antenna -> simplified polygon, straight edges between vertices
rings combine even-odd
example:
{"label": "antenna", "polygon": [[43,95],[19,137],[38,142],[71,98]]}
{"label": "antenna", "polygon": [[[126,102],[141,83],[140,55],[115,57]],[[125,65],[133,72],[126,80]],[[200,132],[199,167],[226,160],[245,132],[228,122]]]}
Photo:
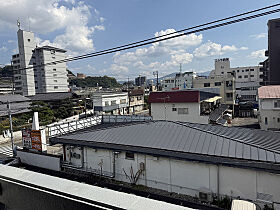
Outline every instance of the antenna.
{"label": "antenna", "polygon": [[19,30],[20,30],[20,21],[18,17],[17,21],[17,25]]}
{"label": "antenna", "polygon": [[28,15],[28,22],[29,32],[30,30],[30,17]]}

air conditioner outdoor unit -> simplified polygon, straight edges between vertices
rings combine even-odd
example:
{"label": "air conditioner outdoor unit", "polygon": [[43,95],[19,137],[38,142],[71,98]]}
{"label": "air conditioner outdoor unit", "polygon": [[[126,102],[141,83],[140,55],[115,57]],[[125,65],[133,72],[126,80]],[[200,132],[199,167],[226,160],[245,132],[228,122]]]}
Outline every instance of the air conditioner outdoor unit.
{"label": "air conditioner outdoor unit", "polygon": [[210,193],[203,192],[199,192],[199,199],[205,201],[212,202],[213,200],[212,194]]}

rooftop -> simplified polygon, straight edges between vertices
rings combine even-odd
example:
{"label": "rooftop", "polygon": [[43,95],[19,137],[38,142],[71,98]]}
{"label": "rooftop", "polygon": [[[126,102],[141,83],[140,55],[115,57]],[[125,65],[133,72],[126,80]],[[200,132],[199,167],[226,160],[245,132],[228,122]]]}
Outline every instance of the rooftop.
{"label": "rooftop", "polygon": [[280,133],[275,132],[244,128],[225,127],[217,125],[207,125],[165,121],[152,121],[150,122],[144,122],[121,124],[101,125],[50,139],[51,144],[61,143],[67,144],[82,145],[97,148],[102,148],[143,153],[155,156],[167,156],[173,158],[185,159],[206,162],[211,162],[215,164],[226,164],[270,170],[280,171]]}
{"label": "rooftop", "polygon": [[33,101],[54,101],[61,100],[65,99],[70,98],[72,97],[72,93],[68,92],[56,92],[52,93],[45,93],[37,94],[33,96],[26,96]]}
{"label": "rooftop", "polygon": [[156,92],[151,92],[149,96],[148,101],[150,103],[193,103],[198,102],[217,96],[218,94],[207,92],[195,90],[182,90],[180,91],[176,91]]}
{"label": "rooftop", "polygon": [[258,89],[258,96],[260,99],[275,98],[280,98],[280,85],[274,85],[272,86],[263,86],[259,88]]}
{"label": "rooftop", "polygon": [[53,50],[61,52],[65,52],[63,53],[68,52],[66,50],[54,47],[50,46],[41,46],[43,47],[38,47],[35,49],[39,49],[37,50],[42,49],[49,50]]}
{"label": "rooftop", "polygon": [[7,94],[3,95],[0,95],[0,104],[2,103],[6,104],[7,102],[8,101],[12,103],[19,102],[23,102],[30,101],[30,99],[21,95],[17,94]]}

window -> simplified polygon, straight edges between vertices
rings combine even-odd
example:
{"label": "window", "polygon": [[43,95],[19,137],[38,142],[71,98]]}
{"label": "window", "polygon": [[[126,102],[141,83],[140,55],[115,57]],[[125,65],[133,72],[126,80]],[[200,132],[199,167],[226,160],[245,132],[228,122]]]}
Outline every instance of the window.
{"label": "window", "polygon": [[178,108],[178,114],[188,114],[188,108]]}
{"label": "window", "polygon": [[268,124],[268,120],[266,116],[265,118],[265,124],[267,125]]}
{"label": "window", "polygon": [[244,75],[244,78],[248,78],[248,75]]}
{"label": "window", "polygon": [[142,97],[140,96],[141,97],[137,97],[137,100],[142,100]]}
{"label": "window", "polygon": [[54,77],[58,76],[56,75],[58,74],[53,74]]}
{"label": "window", "polygon": [[244,72],[244,70],[241,71]]}
{"label": "window", "polygon": [[111,105],[116,105],[116,100],[112,100],[111,103]]}
{"label": "window", "polygon": [[221,72],[221,74],[224,74],[224,72]]}
{"label": "window", "polygon": [[28,42],[30,42],[30,39],[28,39]]}
{"label": "window", "polygon": [[177,111],[177,108],[172,108],[172,111]]}
{"label": "window", "polygon": [[221,82],[215,82],[215,86],[221,86]]}
{"label": "window", "polygon": [[57,80],[54,80],[54,82],[57,82]]}
{"label": "window", "polygon": [[277,122],[280,123],[280,118],[277,118]]}
{"label": "window", "polygon": [[125,158],[127,159],[134,160],[134,153],[128,152],[125,153]]}
{"label": "window", "polygon": [[204,83],[204,87],[210,87],[210,83]]}
{"label": "window", "polygon": [[105,106],[109,106],[109,101],[105,101]]}
{"label": "window", "polygon": [[254,75],[250,75],[250,77],[254,77]]}
{"label": "window", "polygon": [[250,71],[254,71],[254,69],[250,69]]}
{"label": "window", "polygon": [[56,71],[56,69],[53,69],[53,71]]}
{"label": "window", "polygon": [[242,76],[238,76],[238,78],[242,78]]}
{"label": "window", "polygon": [[120,104],[125,104],[126,103],[126,99],[121,99],[120,102]]}
{"label": "window", "polygon": [[275,102],[274,100],[274,108],[280,108],[280,100],[276,100]]}
{"label": "window", "polygon": [[54,89],[58,89],[58,86],[54,86]]}
{"label": "window", "polygon": [[248,70],[250,69],[246,69],[246,72],[250,71]]}
{"label": "window", "polygon": [[239,72],[239,70],[236,71]]}

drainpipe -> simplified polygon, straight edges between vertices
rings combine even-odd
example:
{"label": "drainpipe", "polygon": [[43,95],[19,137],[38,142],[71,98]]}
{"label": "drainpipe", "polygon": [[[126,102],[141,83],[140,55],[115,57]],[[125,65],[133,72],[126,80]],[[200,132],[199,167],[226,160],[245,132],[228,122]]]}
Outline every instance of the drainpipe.
{"label": "drainpipe", "polygon": [[218,199],[220,196],[220,178],[219,165],[217,165],[217,193]]}

